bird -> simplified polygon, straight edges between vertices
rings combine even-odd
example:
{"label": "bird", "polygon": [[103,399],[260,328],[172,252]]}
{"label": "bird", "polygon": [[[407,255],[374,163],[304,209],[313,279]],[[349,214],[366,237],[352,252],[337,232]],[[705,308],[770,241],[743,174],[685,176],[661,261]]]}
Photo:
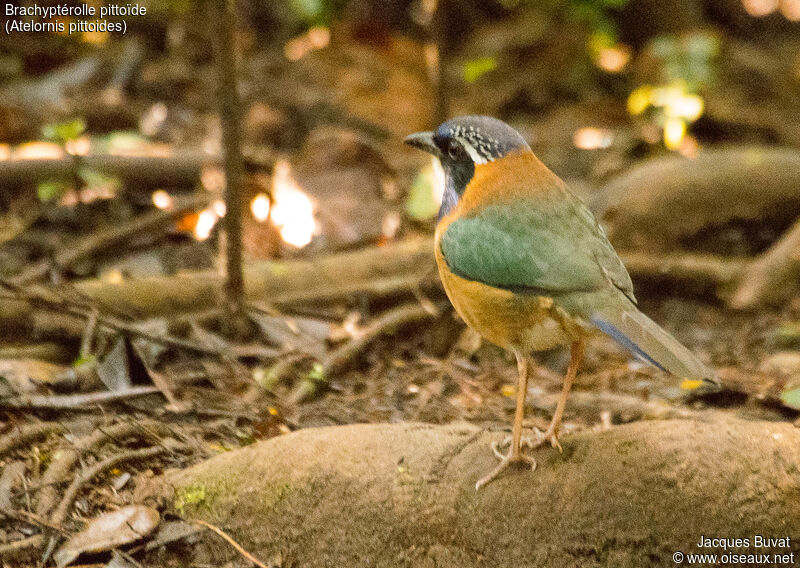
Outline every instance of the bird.
{"label": "bird", "polygon": [[[491,446],[501,463],[476,483],[478,490],[517,462],[536,468],[536,459],[522,452],[523,443],[532,450],[548,442],[561,452],[558,434],[567,398],[583,357],[585,342],[603,332],[643,361],[683,379],[719,385],[713,371],[638,308],[630,276],[594,215],[563,181],[537,158],[523,137],[506,123],[489,116],[471,115],[449,119],[432,132],[420,132],[407,136],[404,143],[438,157],[445,174],[444,190],[435,231],[435,258],[443,288],[459,316],[485,339],[515,354],[517,366],[516,408],[510,436],[501,446],[511,444],[505,456],[496,443]],[[531,354],[561,345],[569,345],[571,355],[558,402],[548,429],[534,440],[521,438]]]}

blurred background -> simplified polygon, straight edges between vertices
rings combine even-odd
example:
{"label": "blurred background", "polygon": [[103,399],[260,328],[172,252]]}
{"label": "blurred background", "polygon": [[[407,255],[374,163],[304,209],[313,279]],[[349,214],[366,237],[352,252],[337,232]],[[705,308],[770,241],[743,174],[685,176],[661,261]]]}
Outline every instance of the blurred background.
{"label": "blurred background", "polygon": [[[536,154],[594,209],[630,270],[643,309],[718,370],[724,389],[709,394],[690,382],[681,383],[633,360],[610,340],[593,341],[566,412],[566,431],[645,419],[723,412],[758,420],[795,421],[800,406],[800,0],[238,0],[232,37],[221,35],[217,2],[141,0],[147,13],[104,18],[124,25],[125,33],[96,31],[98,18],[7,16],[0,40],[0,421],[16,460],[36,478],[61,438],[41,438],[67,424],[70,432],[89,433],[108,417],[97,410],[112,408],[122,420],[158,420],[198,442],[182,452],[117,475],[144,476],[302,427],[360,422],[464,420],[502,428],[513,413],[515,369],[508,355],[471,334],[455,316],[439,286],[432,260],[431,238],[441,195],[442,174],[435,161],[401,144],[404,137],[460,114],[486,114],[505,120],[522,133]],[[227,242],[221,101],[227,100],[240,119],[242,237],[248,329],[230,334],[219,296]],[[546,427],[569,355],[557,350],[541,355],[529,399],[531,424]],[[81,513],[90,516],[113,505],[99,486],[80,494]],[[235,46],[237,102],[218,56],[224,45]],[[18,518],[1,540],[14,543],[38,533]],[[85,20],[86,31],[24,31],[24,25],[65,26]],[[14,428],[36,426],[22,446]],[[46,517],[54,496],[34,510]]]}

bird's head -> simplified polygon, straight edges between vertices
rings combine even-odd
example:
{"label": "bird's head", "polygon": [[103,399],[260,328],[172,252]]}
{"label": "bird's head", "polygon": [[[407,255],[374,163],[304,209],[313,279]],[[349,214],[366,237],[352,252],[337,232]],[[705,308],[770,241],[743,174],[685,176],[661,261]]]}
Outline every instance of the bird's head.
{"label": "bird's head", "polygon": [[486,116],[473,115],[454,118],[442,124],[433,132],[419,132],[405,138],[405,143],[430,153],[439,158],[445,173],[445,190],[439,217],[446,215],[456,204],[474,175],[476,165],[488,164],[514,151],[530,149],[523,137],[515,130],[502,121]]}

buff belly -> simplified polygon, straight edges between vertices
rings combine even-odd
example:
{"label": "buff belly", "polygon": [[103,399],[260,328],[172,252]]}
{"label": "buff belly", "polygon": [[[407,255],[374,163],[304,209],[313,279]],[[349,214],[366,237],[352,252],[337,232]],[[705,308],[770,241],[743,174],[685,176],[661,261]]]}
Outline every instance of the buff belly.
{"label": "buff belly", "polygon": [[440,276],[450,301],[465,322],[493,344],[509,349],[518,349],[525,352],[547,350],[559,345],[572,342],[583,333],[578,323],[569,322],[569,317],[555,306],[552,299],[532,294],[520,294],[459,277],[448,270],[443,259],[437,258]]}

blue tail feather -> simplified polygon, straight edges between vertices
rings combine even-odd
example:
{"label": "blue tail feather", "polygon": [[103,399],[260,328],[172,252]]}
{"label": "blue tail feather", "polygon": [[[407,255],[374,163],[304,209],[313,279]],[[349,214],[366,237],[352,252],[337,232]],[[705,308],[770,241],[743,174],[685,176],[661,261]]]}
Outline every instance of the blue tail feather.
{"label": "blue tail feather", "polygon": [[666,369],[643,350],[632,340],[615,326],[609,322],[594,316],[591,320],[594,325],[632,353],[637,356],[650,363],[662,371],[669,372]]}

